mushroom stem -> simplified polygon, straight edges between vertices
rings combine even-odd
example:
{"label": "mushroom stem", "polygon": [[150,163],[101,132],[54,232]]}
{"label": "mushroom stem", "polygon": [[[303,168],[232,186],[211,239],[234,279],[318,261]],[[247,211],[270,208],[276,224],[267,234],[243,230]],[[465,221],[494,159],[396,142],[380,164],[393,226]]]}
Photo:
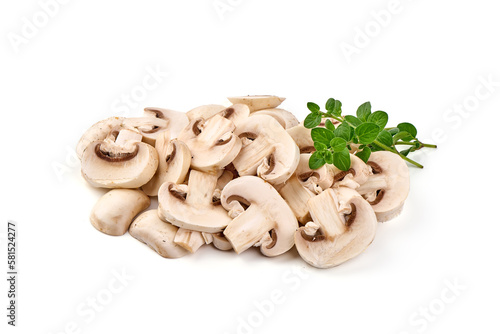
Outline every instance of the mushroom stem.
{"label": "mushroom stem", "polygon": [[364,195],[387,187],[387,182],[386,175],[380,174],[374,174],[369,177],[367,181],[358,188],[356,190],[359,194]]}
{"label": "mushroom stem", "polygon": [[213,174],[205,173],[194,170],[190,172],[188,184],[190,185],[189,189],[189,193],[186,200],[186,203],[194,207],[201,206],[206,206],[211,204],[214,192],[216,187],[217,181],[217,176]]}
{"label": "mushroom stem", "polygon": [[234,249],[238,254],[246,250],[262,239],[265,234],[273,228],[273,222],[264,213],[261,209],[256,206],[251,205],[244,213],[233,219],[232,223],[228,225],[224,232],[225,237],[229,240]]}
{"label": "mushroom stem", "polygon": [[[322,193],[322,200],[309,200],[308,203],[309,211],[314,222],[329,222],[329,224],[320,224],[320,228],[322,232],[329,240],[333,240],[337,236],[342,235],[346,231],[346,227],[344,218],[340,216],[338,209],[339,204],[337,199],[332,190]],[[336,203],[332,207],[331,203]]]}

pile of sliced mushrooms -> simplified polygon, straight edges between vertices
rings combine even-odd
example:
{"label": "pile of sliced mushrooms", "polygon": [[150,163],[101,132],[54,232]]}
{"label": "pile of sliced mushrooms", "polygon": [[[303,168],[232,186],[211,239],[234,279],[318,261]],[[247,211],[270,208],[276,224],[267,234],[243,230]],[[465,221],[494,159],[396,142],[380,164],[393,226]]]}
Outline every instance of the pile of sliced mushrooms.
{"label": "pile of sliced mushrooms", "polygon": [[[409,172],[406,163],[395,154],[387,151],[373,152],[367,164],[351,153],[351,168],[347,171],[338,170],[331,164],[315,170],[309,168],[308,160],[314,148],[310,133],[289,111],[278,108],[285,99],[275,96],[243,96],[227,98],[233,105],[203,105],[185,113],[161,108],[145,108],[143,117],[134,118],[114,117],[99,121],[84,133],[77,146],[83,178],[92,186],[111,189],[96,202],[89,220],[97,230],[109,235],[118,236],[127,232],[165,258],[177,258],[198,251],[202,245],[211,244],[219,250],[243,252],[252,247],[259,247],[262,254],[269,257],[281,255],[295,247],[304,261],[317,268],[334,267],[362,253],[373,240],[378,222],[388,221],[400,213],[409,191]],[[152,196],[158,198],[158,209],[150,209]]]}

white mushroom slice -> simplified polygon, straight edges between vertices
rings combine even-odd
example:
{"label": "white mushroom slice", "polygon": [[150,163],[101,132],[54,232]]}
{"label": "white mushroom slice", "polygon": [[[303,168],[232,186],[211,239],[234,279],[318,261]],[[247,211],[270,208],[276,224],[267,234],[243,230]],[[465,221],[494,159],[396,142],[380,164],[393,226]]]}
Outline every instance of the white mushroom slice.
{"label": "white mushroom slice", "polygon": [[179,139],[187,144],[191,152],[192,157],[191,166],[194,169],[210,172],[214,172],[228,165],[239,153],[241,146],[241,141],[233,132],[236,126],[231,121],[219,115],[216,115],[207,120],[199,119],[191,121],[187,127],[180,133]]}
{"label": "white mushroom slice", "polygon": [[151,146],[145,143],[140,142],[140,138],[135,138],[133,132],[129,130],[121,130],[115,141],[108,138],[103,141],[97,141],[92,143],[86,148],[82,157],[81,171],[84,178],[94,187],[113,188],[137,188],[147,183],[154,175],[158,166],[158,155],[155,149]]}
{"label": "white mushroom slice", "polygon": [[206,244],[206,241],[201,232],[188,230],[189,229],[179,228],[175,236],[174,240],[175,244],[176,244],[191,253],[195,253],[200,247]]}
{"label": "white mushroom slice", "polygon": [[314,147],[314,142],[311,137],[311,129],[307,129],[301,124],[298,125],[291,128],[287,129],[287,132],[291,137],[299,148],[300,153],[311,153],[316,151]]}
{"label": "white mushroom slice", "polygon": [[278,108],[274,108],[270,109],[264,109],[256,112],[252,115],[258,115],[262,114],[270,116],[276,119],[284,129],[288,129],[296,126],[300,123],[299,122],[295,116],[290,112],[286,110]]}
{"label": "white mushroom slice", "polygon": [[150,196],[157,196],[161,185],[166,182],[183,183],[186,178],[191,162],[191,154],[188,147],[184,142],[177,140],[169,140],[168,130],[164,132],[160,133],[156,141],[156,148],[159,158],[159,165],[152,179],[146,184],[142,188],[145,193]]}
{"label": "white mushroom slice", "polygon": [[99,199],[93,209],[90,218],[91,224],[98,230],[108,235],[119,236],[126,233],[134,217],[140,212],[146,209],[150,204],[150,199],[146,194],[139,190],[131,189],[113,189],[108,192]]}
{"label": "white mushroom slice", "polygon": [[288,133],[279,124],[274,118],[266,115],[256,115],[250,117],[236,129],[235,133],[241,138],[243,144],[240,152],[233,162],[235,168],[241,176],[248,175],[257,175],[272,184],[278,184],[283,183],[294,173],[299,161],[299,149]]}
{"label": "white mushroom slice", "polygon": [[218,114],[227,119],[231,120],[235,125],[237,127],[243,122],[245,121],[250,114],[250,111],[247,105],[243,104],[235,104],[219,112]]}
{"label": "white mushroom slice", "polygon": [[234,104],[246,104],[250,108],[250,112],[258,111],[258,110],[274,108],[278,107],[286,98],[276,96],[266,95],[250,95],[248,96],[227,97],[229,101]]}
{"label": "white mushroom slice", "polygon": [[82,136],[78,143],[76,147],[76,153],[80,160],[82,159],[83,153],[90,143],[97,141],[101,141],[107,138],[111,132],[122,127],[123,125],[124,117],[110,117],[110,118],[100,121],[91,126]]}
{"label": "white mushroom slice", "polygon": [[224,208],[229,211],[229,215],[234,218],[224,231],[224,235],[231,244],[236,253],[240,253],[256,244],[260,245],[261,252],[267,256],[276,256],[284,253],[294,246],[293,235],[298,226],[297,220],[289,207],[279,194],[270,184],[255,176],[242,176],[228,183],[222,192],[221,203]]}
{"label": "white mushroom slice", "polygon": [[143,136],[143,140],[147,143],[154,146],[157,137],[161,132],[165,131],[169,131],[170,135],[172,139],[177,138],[182,129],[183,129],[188,125],[189,121],[188,117],[185,113],[163,108],[154,108],[150,107],[144,109],[144,116],[146,117],[159,119],[165,121],[165,126],[162,127],[157,125],[144,125],[138,128]]}
{"label": "white mushroom slice", "polygon": [[335,190],[330,188],[310,200],[308,204],[313,223],[309,223],[304,227],[299,228],[295,234],[295,245],[301,257],[310,265],[319,268],[328,268],[336,266],[362,253],[374,239],[377,225],[377,219],[369,203],[365,200],[354,190],[342,187]]}
{"label": "white mushroom slice", "polygon": [[188,254],[190,254],[185,249],[173,242],[176,235],[178,228],[167,222],[162,221],[158,216],[157,210],[149,210],[139,215],[132,223],[129,228],[129,234],[136,239],[144,243],[163,257],[168,258],[179,258]]}
{"label": "white mushroom slice", "polygon": [[371,171],[368,165],[365,164],[360,158],[353,154],[350,154],[351,166],[349,170],[343,171],[339,169],[333,165],[327,165],[330,171],[330,173],[334,175],[333,180],[333,187],[337,187],[341,186],[348,187],[353,189],[357,189],[360,185],[365,183],[369,179],[367,178],[371,175]]}
{"label": "white mushroom slice", "polygon": [[218,249],[223,251],[232,250],[232,247],[230,242],[224,237],[223,233],[215,233],[217,234],[212,234],[213,239],[212,242],[214,246]]}
{"label": "white mushroom slice", "polygon": [[296,176],[303,187],[308,189],[315,194],[319,194],[324,190],[332,186],[334,179],[331,172],[328,169],[327,165],[323,165],[323,166],[317,169],[313,170],[309,168],[309,160],[312,154],[301,154],[300,157],[299,163],[295,172]]}
{"label": "white mushroom slice", "polygon": [[410,186],[408,166],[404,160],[394,153],[386,151],[378,151],[372,153],[367,163],[371,167],[373,175],[369,176],[367,181],[358,188],[356,190],[368,200],[376,214],[379,222],[385,222],[397,216],[402,210],[405,201],[408,195]]}
{"label": "white mushroom slice", "polygon": [[189,120],[189,121],[193,121],[199,119],[199,118],[208,119],[224,110],[226,107],[222,105],[211,104],[209,105],[205,105],[197,107],[187,112],[186,114]]}
{"label": "white mushroom slice", "polygon": [[214,193],[218,177],[214,174],[210,174],[192,170],[189,176],[188,185],[179,185],[169,182],[163,184],[160,188],[158,195],[158,199],[159,205],[158,209],[160,218],[169,222],[176,226],[195,231],[214,233],[222,231],[231,221],[223,207],[219,206],[218,199],[214,199]]}
{"label": "white mushroom slice", "polygon": [[147,116],[143,117],[126,118],[123,123],[126,128],[132,128],[137,130],[143,137],[143,141],[148,144],[154,146],[157,134],[167,130],[168,121],[160,118],[152,117],[149,113]]}

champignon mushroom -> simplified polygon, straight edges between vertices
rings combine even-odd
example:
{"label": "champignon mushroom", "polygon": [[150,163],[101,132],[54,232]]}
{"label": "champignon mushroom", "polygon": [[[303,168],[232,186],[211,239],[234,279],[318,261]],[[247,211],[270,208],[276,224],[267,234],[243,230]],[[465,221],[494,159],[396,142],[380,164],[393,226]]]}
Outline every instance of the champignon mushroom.
{"label": "champignon mushroom", "polygon": [[258,110],[274,108],[278,107],[285,99],[281,97],[268,95],[250,95],[248,96],[244,96],[228,97],[229,101],[234,104],[246,104],[250,108],[250,112],[258,111]]}
{"label": "champignon mushroom", "polygon": [[362,253],[374,239],[377,225],[377,219],[369,203],[365,200],[355,191],[349,188],[342,187],[335,190],[330,188],[308,201],[308,205],[313,221],[298,229],[295,234],[295,244],[300,256],[310,265],[319,268],[328,268],[336,266]]}
{"label": "champignon mushroom", "polygon": [[137,188],[142,186],[148,182],[154,175],[158,166],[158,155],[155,149],[151,146],[140,141],[142,137],[139,133],[123,128],[115,138],[113,133],[107,139],[89,144],[83,153],[82,159],[81,170],[83,176],[93,187],[114,188]]}
{"label": "champignon mushroom", "polygon": [[235,104],[231,106],[227,108],[226,108],[218,113],[219,115],[232,121],[235,125],[237,127],[243,122],[245,121],[250,114],[250,111],[247,105],[243,104]]}
{"label": "champignon mushroom", "polygon": [[280,194],[292,210],[299,221],[304,224],[310,220],[309,210],[307,204],[308,200],[331,186],[333,181],[332,176],[325,165],[315,170],[311,170],[309,167],[309,159],[312,154],[301,154],[299,163],[295,172],[289,180],[284,184],[277,187]]}
{"label": "champignon mushroom", "polygon": [[260,178],[253,176],[243,176],[229,182],[222,191],[221,203],[224,208],[229,211],[229,216],[233,219],[224,231],[224,235],[231,244],[236,253],[240,253],[255,245],[259,245],[262,253],[267,256],[276,256],[284,253],[293,247],[293,235],[298,226],[297,220],[291,209],[271,185]]}
{"label": "champignon mushroom", "polygon": [[189,229],[179,228],[175,236],[174,240],[175,244],[176,244],[191,253],[195,253],[199,248],[207,243],[207,241],[201,232],[188,230]]}
{"label": "champignon mushroom", "polygon": [[160,188],[158,195],[158,199],[159,205],[158,210],[160,218],[171,223],[176,226],[195,231],[213,233],[222,231],[231,221],[223,207],[220,206],[218,200],[214,198],[214,193],[216,188],[217,178],[215,174],[204,173],[195,170],[191,170],[188,181],[188,185],[180,185],[170,182],[164,183]]}
{"label": "champignon mushroom", "polygon": [[83,134],[78,143],[76,147],[76,153],[79,159],[82,160],[83,153],[88,146],[91,142],[101,141],[107,138],[111,132],[115,130],[119,130],[123,125],[124,117],[111,117],[104,120],[99,121],[93,125]]}
{"label": "champignon mushroom", "polygon": [[366,182],[356,189],[371,204],[379,222],[385,222],[397,216],[402,210],[405,201],[408,195],[410,186],[409,177],[409,171],[406,162],[394,153],[386,151],[378,151],[372,153],[367,163],[372,168],[372,173]]}
{"label": "champignon mushroom", "polygon": [[129,228],[129,234],[136,239],[144,243],[163,257],[168,258],[178,258],[187,255],[188,253],[185,249],[177,245],[174,241],[178,228],[168,223],[161,220],[158,216],[157,210],[148,210],[139,215],[132,223]]}
{"label": "champignon mushroom", "polygon": [[136,127],[143,136],[143,141],[153,146],[155,145],[155,142],[158,135],[164,131],[169,131],[171,139],[177,138],[182,129],[183,129],[189,124],[189,120],[185,113],[163,108],[155,108],[149,107],[144,109],[144,116],[148,118],[152,118],[165,121],[165,125],[161,126],[152,124],[142,124]]}
{"label": "champignon mushroom", "polygon": [[212,234],[213,239],[212,242],[215,247],[216,248],[223,251],[231,250],[232,248],[231,243],[224,237],[223,233],[214,233],[216,234]]}
{"label": "champignon mushroom", "polygon": [[233,165],[241,176],[248,175],[257,175],[272,184],[278,184],[283,183],[294,173],[299,161],[299,149],[291,137],[273,117],[265,115],[255,115],[250,117],[236,129],[235,134],[239,136],[242,140],[242,148],[238,155],[233,161]]}
{"label": "champignon mushroom", "polygon": [[331,174],[333,174],[333,187],[345,186],[353,189],[357,189],[360,185],[366,182],[368,178],[371,173],[370,168],[360,158],[353,154],[350,154],[351,163],[351,167],[347,171],[343,171],[339,169],[333,165],[327,165],[329,169]]}
{"label": "champignon mushroom", "polygon": [[180,133],[179,140],[184,141],[188,146],[192,155],[191,168],[202,171],[213,172],[218,170],[229,164],[239,153],[241,146],[241,141],[237,136],[233,134],[235,127],[234,123],[220,115],[215,115],[207,120],[201,119],[192,120],[187,127]]}
{"label": "champignon mushroom", "polygon": [[287,132],[291,137],[299,148],[301,154],[304,153],[311,153],[317,151],[314,147],[314,142],[311,137],[311,129],[307,129],[301,124],[298,125],[291,128],[287,129]]}
{"label": "champignon mushroom", "polygon": [[254,113],[253,115],[261,115],[261,114],[270,116],[276,119],[284,129],[288,129],[296,126],[300,123],[299,122],[295,116],[290,112],[286,110],[278,108],[274,108],[270,109],[266,109],[260,110]]}
{"label": "champignon mushroom", "polygon": [[108,192],[99,199],[93,209],[90,218],[91,224],[98,230],[108,235],[119,236],[125,234],[131,224],[134,217],[140,212],[146,209],[150,204],[150,198],[142,191],[134,189],[113,189]]}
{"label": "champignon mushroom", "polygon": [[160,133],[156,141],[156,148],[159,158],[159,165],[152,179],[142,187],[143,191],[150,196],[157,196],[161,185],[166,182],[183,183],[187,175],[191,162],[191,154],[189,149],[184,142],[177,140],[169,140],[169,131],[165,131]]}
{"label": "champignon mushroom", "polygon": [[209,105],[203,105],[195,108],[187,112],[186,114],[189,120],[189,121],[193,121],[199,119],[199,118],[208,119],[226,109],[226,107],[222,105],[211,104]]}

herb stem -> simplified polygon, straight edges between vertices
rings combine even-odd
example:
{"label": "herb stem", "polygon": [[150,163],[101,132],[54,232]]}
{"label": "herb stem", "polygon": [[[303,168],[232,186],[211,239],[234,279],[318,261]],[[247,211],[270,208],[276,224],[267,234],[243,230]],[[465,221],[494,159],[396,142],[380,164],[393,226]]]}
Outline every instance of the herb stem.
{"label": "herb stem", "polygon": [[[407,145],[414,146],[415,144],[415,142],[399,141],[398,141],[394,144],[397,145]],[[421,143],[420,141],[420,143],[422,146],[423,147],[433,148],[437,148],[437,145]]]}
{"label": "herb stem", "polygon": [[374,140],[373,143],[380,147],[384,148],[385,150],[390,151],[394,153],[399,155],[402,159],[414,165],[419,168],[423,168],[423,165],[422,165],[415,161],[401,154],[396,150],[382,143],[377,140]]}

